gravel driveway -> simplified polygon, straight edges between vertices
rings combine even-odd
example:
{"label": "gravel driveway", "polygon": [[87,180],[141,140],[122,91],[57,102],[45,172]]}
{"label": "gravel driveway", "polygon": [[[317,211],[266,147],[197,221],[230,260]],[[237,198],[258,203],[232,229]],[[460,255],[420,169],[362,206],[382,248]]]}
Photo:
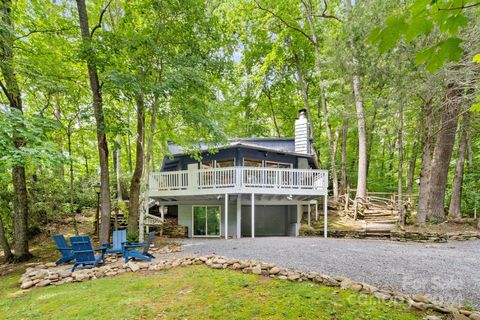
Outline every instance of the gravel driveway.
{"label": "gravel driveway", "polygon": [[333,276],[340,275],[359,281],[412,294],[426,294],[436,301],[449,304],[456,303],[468,303],[480,308],[480,241],[455,242],[440,244],[406,243],[378,240],[338,239],[277,237],[247,238],[232,240],[214,239],[189,239],[184,241],[186,254],[216,254],[234,258],[259,260],[302,271],[315,271]]}

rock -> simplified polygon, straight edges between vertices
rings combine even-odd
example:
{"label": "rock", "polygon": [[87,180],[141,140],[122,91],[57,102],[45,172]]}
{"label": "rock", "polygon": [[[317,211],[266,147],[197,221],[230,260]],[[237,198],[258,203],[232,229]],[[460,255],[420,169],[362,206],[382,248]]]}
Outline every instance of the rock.
{"label": "rock", "polygon": [[300,275],[297,273],[290,273],[287,277],[288,280],[293,281],[300,279]]}
{"label": "rock", "polygon": [[453,318],[453,320],[467,320],[472,319],[462,314],[457,311],[452,314]]}
{"label": "rock", "polygon": [[379,290],[375,287],[371,285],[364,283],[360,284],[362,285],[362,292],[369,293],[371,294]]}
{"label": "rock", "polygon": [[47,263],[44,265],[48,268],[53,268],[57,266],[56,263],[52,262],[48,263]]}
{"label": "rock", "polygon": [[252,270],[252,273],[255,274],[260,275],[262,272],[261,266],[260,265],[256,265]]}
{"label": "rock", "polygon": [[127,267],[133,272],[137,272],[140,268],[137,264],[132,261],[130,261],[127,263]]}
{"label": "rock", "polygon": [[58,273],[58,275],[62,278],[66,278],[71,276],[72,274],[73,273],[69,270],[60,270]]}
{"label": "rock", "polygon": [[267,270],[261,270],[261,275],[265,276],[269,276],[269,271]]}
{"label": "rock", "polygon": [[390,294],[383,292],[377,291],[373,293],[374,297],[375,297],[380,300],[385,301],[389,300],[391,298]]}
{"label": "rock", "polygon": [[269,270],[269,273],[274,275],[279,273],[280,271],[280,269],[279,268],[275,266],[276,267],[274,267]]}
{"label": "rock", "polygon": [[417,302],[411,301],[413,302],[409,303],[410,307],[418,310],[423,311],[427,310],[428,306],[426,303],[421,302]]}
{"label": "rock", "polygon": [[340,284],[340,288],[343,290],[350,289],[353,283],[350,279],[344,278],[343,279]]}
{"label": "rock", "polygon": [[357,283],[353,283],[351,286],[351,290],[359,292],[360,291],[364,288],[363,287],[361,284]]}
{"label": "rock", "polygon": [[432,315],[429,315],[424,318],[426,320],[442,320],[440,317]]}
{"label": "rock", "polygon": [[412,298],[415,302],[430,303],[430,299],[426,296],[424,295],[416,294],[412,296]]}
{"label": "rock", "polygon": [[322,283],[327,286],[340,286],[340,283],[338,281],[331,277],[327,275],[322,275],[320,276],[322,279]]}
{"label": "rock", "polygon": [[48,276],[48,271],[43,269],[39,269],[41,270],[36,270],[33,272],[29,274],[29,277],[34,280],[37,279],[42,279]]}
{"label": "rock", "polygon": [[43,280],[37,283],[36,286],[37,287],[44,287],[50,285],[51,281],[51,280],[46,279],[44,280]]}
{"label": "rock", "polygon": [[472,313],[469,317],[470,320],[480,320],[480,313],[474,312],[476,313]]}
{"label": "rock", "polygon": [[137,264],[140,269],[148,269],[148,268],[150,264],[151,263],[144,262],[141,262],[137,263]]}
{"label": "rock", "polygon": [[26,290],[24,289],[28,289],[31,288],[33,285],[34,287],[34,282],[30,280],[26,280],[28,281],[23,282],[20,287],[20,288]]}
{"label": "rock", "polygon": [[223,265],[222,264],[214,263],[209,266],[214,269],[223,269]]}
{"label": "rock", "polygon": [[281,275],[277,278],[283,280],[287,280],[287,276],[286,276]]}

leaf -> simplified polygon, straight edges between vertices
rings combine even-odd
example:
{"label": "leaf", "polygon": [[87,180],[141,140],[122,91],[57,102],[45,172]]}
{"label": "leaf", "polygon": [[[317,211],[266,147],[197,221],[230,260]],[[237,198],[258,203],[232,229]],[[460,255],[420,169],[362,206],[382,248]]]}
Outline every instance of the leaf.
{"label": "leaf", "polygon": [[460,30],[462,28],[468,24],[468,18],[466,17],[462,14],[457,14],[459,15],[454,15],[450,16],[440,25],[440,29],[442,33],[447,33],[447,32],[452,35],[457,34]]}
{"label": "leaf", "polygon": [[473,62],[480,63],[480,53],[479,53],[475,55],[472,60]]}
{"label": "leaf", "polygon": [[473,112],[480,112],[480,95],[477,99],[477,103],[473,104],[470,109]]}
{"label": "leaf", "polygon": [[463,50],[460,46],[462,40],[458,38],[453,37],[440,42],[436,45],[426,49],[420,52],[416,55],[415,61],[417,65],[425,63],[425,67],[428,71],[433,73],[444,65],[448,62],[453,61],[459,61],[462,55]]}

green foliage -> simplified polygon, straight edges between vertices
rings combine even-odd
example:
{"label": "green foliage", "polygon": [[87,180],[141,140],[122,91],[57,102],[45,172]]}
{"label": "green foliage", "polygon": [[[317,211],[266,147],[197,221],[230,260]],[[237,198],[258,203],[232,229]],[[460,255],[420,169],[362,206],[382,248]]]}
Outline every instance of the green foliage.
{"label": "green foliage", "polygon": [[[427,47],[419,52],[416,57],[417,65],[424,64],[427,71],[434,72],[450,61],[458,62],[464,51],[461,45],[462,39],[456,36],[469,25],[468,13],[466,12],[469,8],[477,5],[477,0],[471,0],[463,1],[457,0],[414,0],[405,12],[396,12],[389,17],[385,19],[382,26],[374,28],[370,35],[370,40],[378,44],[380,50],[384,52],[395,47],[402,38],[409,43],[420,37],[432,37],[436,39],[436,43]],[[477,11],[473,8],[474,15]]]}
{"label": "green foliage", "polygon": [[137,232],[128,232],[127,235],[127,242],[131,242],[134,243],[139,241],[139,233]]}

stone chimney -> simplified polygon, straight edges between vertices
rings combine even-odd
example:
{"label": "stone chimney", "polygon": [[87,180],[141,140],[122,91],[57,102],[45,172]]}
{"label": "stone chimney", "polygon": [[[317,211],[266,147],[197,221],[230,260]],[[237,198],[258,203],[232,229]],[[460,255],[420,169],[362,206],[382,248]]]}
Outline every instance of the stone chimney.
{"label": "stone chimney", "polygon": [[302,108],[299,112],[299,116],[295,123],[295,152],[299,153],[310,154],[310,145],[308,129],[308,123],[306,115],[306,110]]}

